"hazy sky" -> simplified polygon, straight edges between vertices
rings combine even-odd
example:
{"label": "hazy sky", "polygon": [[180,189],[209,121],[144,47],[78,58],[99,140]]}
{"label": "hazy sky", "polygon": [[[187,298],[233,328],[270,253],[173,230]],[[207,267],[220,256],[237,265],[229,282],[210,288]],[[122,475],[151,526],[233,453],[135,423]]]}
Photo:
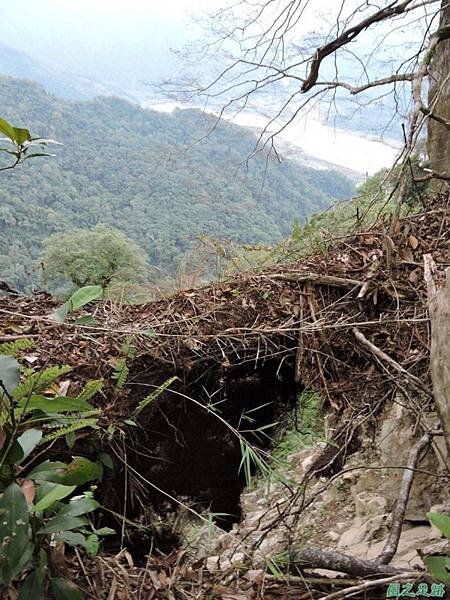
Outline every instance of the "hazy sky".
{"label": "hazy sky", "polygon": [[[0,0],[0,41],[18,49],[26,51],[35,58],[61,69],[89,76],[108,82],[115,82],[125,87],[130,86],[134,75],[150,81],[158,81],[168,75],[174,78],[174,72],[181,64],[171,50],[179,49],[199,36],[199,30],[190,17],[208,9],[213,10],[228,4],[230,0]],[[310,0],[307,11],[303,14],[300,25],[300,32],[317,31],[331,24],[341,4],[340,0]],[[358,0],[346,0],[345,8],[349,9]],[[363,43],[373,34],[371,30],[363,36]],[[388,44],[384,42],[383,46],[389,53]],[[413,35],[409,29],[408,40]],[[397,40],[402,33],[396,34]],[[299,34],[296,30],[296,41]]]}
{"label": "hazy sky", "polygon": [[34,57],[60,68],[106,79],[114,78],[123,73],[130,75],[131,64],[138,72],[148,63],[156,72],[164,68],[166,62],[171,60],[170,48],[182,46],[192,35],[192,24],[189,18],[190,13],[201,10],[205,6],[214,6],[216,0],[198,0],[194,3],[184,0],[0,0],[0,40],[9,45],[26,51]]}

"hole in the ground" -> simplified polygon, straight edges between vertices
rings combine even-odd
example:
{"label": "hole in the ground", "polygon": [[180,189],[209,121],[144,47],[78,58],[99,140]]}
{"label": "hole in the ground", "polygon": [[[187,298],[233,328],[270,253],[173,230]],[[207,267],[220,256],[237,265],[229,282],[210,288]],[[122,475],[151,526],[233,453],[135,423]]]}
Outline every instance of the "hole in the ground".
{"label": "hole in the ground", "polygon": [[[280,416],[294,407],[299,390],[294,382],[293,367],[286,360],[282,362],[271,360],[255,369],[254,365],[243,365],[229,370],[221,381],[203,378],[200,385],[180,387],[179,394],[167,392],[162,401],[156,403],[148,417],[146,426],[139,429],[133,443],[133,456],[128,457],[133,467],[146,479],[159,489],[191,506],[197,512],[210,511],[216,524],[227,531],[241,518],[240,496],[245,484],[245,477],[241,468],[242,452],[240,439],[229,427],[239,431],[248,442],[265,449],[270,448],[273,429],[270,425],[280,420]],[[143,508],[149,505],[162,516],[176,509],[176,504],[157,489],[145,485],[136,489],[133,504],[129,504],[127,516],[132,519],[140,518]],[[178,541],[172,531],[161,531],[159,538],[152,540],[161,550],[176,546]],[[134,551],[146,553],[150,544],[146,545],[138,531]],[[144,379],[134,379],[135,389],[148,394]],[[201,406],[191,401],[189,397],[201,402]]]}

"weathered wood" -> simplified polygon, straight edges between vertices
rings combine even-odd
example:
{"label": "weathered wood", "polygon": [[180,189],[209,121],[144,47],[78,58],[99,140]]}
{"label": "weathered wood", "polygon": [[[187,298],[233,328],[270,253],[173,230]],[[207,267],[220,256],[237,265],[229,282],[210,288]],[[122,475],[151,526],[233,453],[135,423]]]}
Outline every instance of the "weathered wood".
{"label": "weathered wood", "polygon": [[311,547],[299,551],[295,554],[291,562],[303,569],[314,569],[318,568],[347,573],[353,577],[363,577],[373,575],[394,575],[404,573],[406,569],[399,569],[388,565],[380,564],[374,561],[358,558],[340,553],[340,552]]}
{"label": "weathered wood", "polygon": [[450,462],[450,268],[446,269],[444,283],[440,288],[437,281],[437,269],[431,254],[425,254],[424,259],[424,277],[427,285],[429,314],[431,323],[431,339],[430,362],[436,411],[440,420],[447,448],[447,461]]}

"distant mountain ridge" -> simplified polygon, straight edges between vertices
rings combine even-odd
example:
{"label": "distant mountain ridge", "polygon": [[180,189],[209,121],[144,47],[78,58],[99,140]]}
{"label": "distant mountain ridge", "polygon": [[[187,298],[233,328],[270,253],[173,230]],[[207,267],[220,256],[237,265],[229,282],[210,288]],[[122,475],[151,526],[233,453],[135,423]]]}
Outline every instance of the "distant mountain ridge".
{"label": "distant mountain ridge", "polygon": [[8,46],[0,42],[0,74],[36,82],[43,86],[47,92],[54,94],[63,99],[76,100],[90,100],[97,96],[105,96],[118,95],[133,100],[131,96],[116,86],[109,85],[94,79],[75,74],[57,70],[34,58],[22,51]]}
{"label": "distant mountain ridge", "polygon": [[24,289],[37,279],[34,267],[44,239],[52,234],[76,227],[89,228],[102,222],[119,229],[144,249],[151,264],[168,276],[174,273],[186,252],[193,247],[196,237],[203,235],[250,244],[273,243],[290,233],[294,219],[304,220],[313,213],[326,209],[336,199],[348,199],[354,190],[353,184],[339,173],[302,167],[291,161],[278,162],[261,154],[246,162],[254,147],[256,137],[246,129],[224,122],[215,127],[216,119],[197,110],[179,110],[169,114],[146,110],[119,98],[97,98],[91,101],[69,102],[50,95],[39,85],[7,77],[0,77],[0,103],[2,116],[15,125],[25,125],[36,135],[54,138],[64,144],[56,150],[56,158],[35,159],[14,170],[0,173],[0,279]]}

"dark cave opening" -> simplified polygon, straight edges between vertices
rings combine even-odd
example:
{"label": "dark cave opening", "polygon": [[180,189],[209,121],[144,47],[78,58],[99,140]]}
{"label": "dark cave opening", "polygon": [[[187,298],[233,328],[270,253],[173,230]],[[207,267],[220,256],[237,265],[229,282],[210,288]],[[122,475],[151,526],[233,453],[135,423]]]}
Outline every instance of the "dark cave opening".
{"label": "dark cave opening", "polygon": [[[294,381],[294,367],[288,360],[281,361],[271,359],[259,365],[245,364],[230,368],[218,377],[215,369],[209,377],[199,378],[195,385],[182,384],[161,396],[148,413],[135,438],[130,464],[148,481],[167,494],[184,502],[197,512],[211,511],[215,524],[228,532],[241,518],[240,495],[246,483],[243,471],[240,467],[242,456],[241,441],[233,430],[238,430],[245,441],[267,451],[271,445],[271,438],[279,424],[295,406],[300,388]],[[177,504],[160,491],[151,486],[146,486],[144,497],[129,503],[127,519],[142,519],[142,505],[147,504],[164,522],[164,516],[177,509]],[[176,533],[168,528],[162,528],[145,543],[139,530],[130,541],[134,551],[145,555],[151,543],[165,553],[180,545]],[[133,378],[137,390],[145,380],[142,376]]]}

